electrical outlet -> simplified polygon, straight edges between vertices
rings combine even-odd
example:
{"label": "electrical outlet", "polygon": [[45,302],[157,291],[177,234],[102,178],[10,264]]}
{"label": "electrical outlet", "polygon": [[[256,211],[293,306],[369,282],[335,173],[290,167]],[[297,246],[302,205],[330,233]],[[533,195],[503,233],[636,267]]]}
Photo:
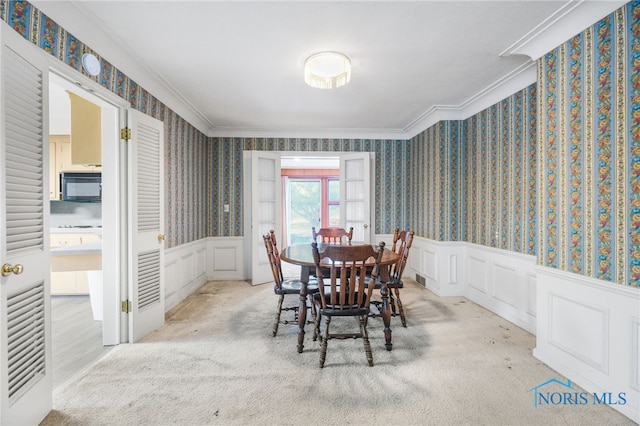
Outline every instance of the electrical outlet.
{"label": "electrical outlet", "polygon": [[229,204],[224,204],[224,212],[227,212],[228,214],[229,210]]}

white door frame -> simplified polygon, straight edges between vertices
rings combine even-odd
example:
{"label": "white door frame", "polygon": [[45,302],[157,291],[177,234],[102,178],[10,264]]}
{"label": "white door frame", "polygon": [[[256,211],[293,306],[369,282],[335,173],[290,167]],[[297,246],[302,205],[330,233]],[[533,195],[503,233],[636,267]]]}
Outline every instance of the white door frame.
{"label": "white door frame", "polygon": [[[253,256],[257,253],[256,244],[258,249],[262,248],[252,237],[252,223],[253,194],[254,190],[251,186],[252,163],[251,159],[254,151],[248,150],[243,150],[243,156],[244,196],[243,200],[244,204],[244,267],[245,271],[244,276],[248,279],[252,279],[252,266],[254,262]],[[337,157],[341,158],[348,155],[358,154],[365,156],[369,159],[369,191],[370,195],[369,200],[370,208],[369,215],[368,234],[370,237],[370,241],[374,241],[375,227],[375,152],[345,152],[341,151],[329,152],[277,151],[268,151],[273,155],[277,155],[281,158],[284,157]],[[279,214],[277,228],[282,230],[283,226],[281,222],[282,214]],[[282,191],[281,179],[277,185],[279,191]],[[277,235],[282,235],[282,232],[276,230]],[[283,237],[281,241],[286,241]],[[343,197],[341,193],[341,202]]]}
{"label": "white door frame", "polygon": [[121,275],[121,270],[127,266],[122,257],[127,251],[127,240],[123,236],[123,229],[126,233],[126,192],[121,191],[122,181],[126,179],[126,154],[126,145],[120,138],[121,117],[130,106],[128,102],[114,94],[96,82],[56,60],[50,60],[49,64],[51,76],[58,84],[66,82],[82,92],[82,96],[102,107],[102,174],[108,178],[103,180],[102,199],[102,262],[103,283],[114,283],[113,285],[103,285],[103,344],[108,346],[126,342],[127,336],[121,332],[123,328],[120,306],[122,286],[114,285],[121,282],[126,273]]}

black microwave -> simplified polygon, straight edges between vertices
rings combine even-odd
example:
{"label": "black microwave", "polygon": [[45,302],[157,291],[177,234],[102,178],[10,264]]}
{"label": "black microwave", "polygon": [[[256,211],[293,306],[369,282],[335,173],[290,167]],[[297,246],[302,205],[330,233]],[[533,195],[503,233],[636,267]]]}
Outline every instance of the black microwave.
{"label": "black microwave", "polygon": [[61,200],[65,201],[88,202],[101,202],[102,192],[101,172],[60,172],[60,182]]}

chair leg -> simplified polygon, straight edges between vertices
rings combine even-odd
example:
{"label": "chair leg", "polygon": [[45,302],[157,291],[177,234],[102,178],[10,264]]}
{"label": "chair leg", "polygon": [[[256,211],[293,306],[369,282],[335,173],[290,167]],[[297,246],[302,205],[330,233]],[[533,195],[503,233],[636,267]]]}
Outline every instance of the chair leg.
{"label": "chair leg", "polygon": [[398,289],[397,287],[394,289],[395,293],[395,298],[397,302],[398,306],[399,312],[401,319],[402,326],[406,328],[406,326],[407,328],[405,315],[402,303],[400,297],[399,287]]}
{"label": "chair leg", "polygon": [[360,325],[360,329],[362,336],[365,351],[367,359],[369,366],[373,366],[373,360],[371,346],[368,337],[366,326],[366,316],[361,316],[359,319]]}
{"label": "chair leg", "polygon": [[389,294],[389,302],[391,309],[391,314],[392,316],[396,316],[396,309],[395,296],[394,298],[393,293],[390,289]]}
{"label": "chair leg", "polygon": [[318,330],[316,326],[318,313],[315,304],[313,300],[313,295],[310,294],[308,297],[309,299],[310,307],[313,321],[312,322],[314,326],[313,341],[317,341],[318,335]]}
{"label": "chair leg", "polygon": [[278,329],[280,321],[281,314],[283,302],[284,300],[284,294],[283,294],[279,296],[276,313],[274,326],[273,327],[273,336],[274,338],[277,334]]}
{"label": "chair leg", "polygon": [[314,341],[318,339],[318,337],[322,343],[323,338],[320,334],[320,330],[321,316],[320,310],[316,309],[316,315],[314,321]]}
{"label": "chair leg", "polygon": [[327,316],[326,319],[325,324],[324,337],[322,338],[320,354],[320,359],[319,364],[320,368],[323,368],[326,359],[326,355],[329,337],[329,328],[331,320],[331,316]]}

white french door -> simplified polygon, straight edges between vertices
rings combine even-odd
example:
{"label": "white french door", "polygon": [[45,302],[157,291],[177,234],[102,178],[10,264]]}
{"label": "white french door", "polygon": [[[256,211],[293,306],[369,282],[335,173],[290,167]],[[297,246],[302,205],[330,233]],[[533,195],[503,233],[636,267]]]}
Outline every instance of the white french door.
{"label": "white french door", "polygon": [[164,135],[162,122],[135,110],[130,110],[128,120],[131,131],[131,138],[128,143],[129,149],[128,156],[129,196],[129,290],[130,311],[128,319],[129,327],[129,340],[132,344],[164,324],[165,304],[164,269],[164,182],[163,169]]}
{"label": "white french door", "polygon": [[[244,258],[247,266],[247,276],[251,278],[252,285],[262,284],[273,280],[263,241],[262,236],[273,228],[278,236],[282,235],[282,196],[280,152],[245,151],[244,157],[245,246],[249,255]],[[339,153],[340,161],[340,210],[341,226],[354,228],[353,241],[370,243],[371,239],[371,200],[370,187],[371,153]],[[285,155],[295,157],[295,153],[286,153]],[[278,242],[281,249],[284,243]],[[305,156],[313,155],[305,152]]]}
{"label": "white french door", "polygon": [[[250,179],[244,182],[250,182],[251,187],[244,190],[251,190],[251,210],[246,220],[250,220],[251,226],[250,232],[251,238],[251,284],[255,285],[273,281],[273,277],[267,257],[262,236],[273,229],[277,236],[281,235],[282,219],[282,207],[281,203],[282,195],[280,157],[279,153],[256,151],[251,151]],[[279,243],[280,250],[283,244]]]}
{"label": "white french door", "polygon": [[52,374],[49,269],[50,264],[48,223],[49,205],[48,166],[48,67],[43,54],[2,22],[0,28],[0,263],[2,273],[0,277],[0,424],[38,424],[52,408]]}
{"label": "white french door", "polygon": [[371,179],[370,172],[370,155],[367,153],[340,154],[340,192],[341,220],[345,229],[353,228],[353,241],[369,243],[371,239],[370,200],[370,183]]}

